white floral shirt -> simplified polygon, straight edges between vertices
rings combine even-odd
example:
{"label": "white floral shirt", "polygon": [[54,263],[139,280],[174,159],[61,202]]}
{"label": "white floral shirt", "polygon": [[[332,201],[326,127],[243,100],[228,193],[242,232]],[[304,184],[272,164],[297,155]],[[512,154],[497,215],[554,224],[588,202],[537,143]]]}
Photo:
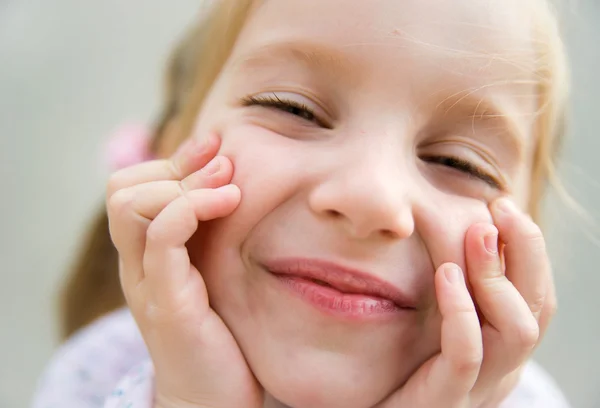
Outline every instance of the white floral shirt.
{"label": "white floral shirt", "polygon": [[[143,340],[132,317],[127,309],[122,309],[100,319],[74,336],[58,350],[41,378],[33,402],[32,408],[153,408],[153,368]],[[524,371],[519,385],[500,408],[569,408],[570,406],[552,379],[536,363],[530,362]]]}

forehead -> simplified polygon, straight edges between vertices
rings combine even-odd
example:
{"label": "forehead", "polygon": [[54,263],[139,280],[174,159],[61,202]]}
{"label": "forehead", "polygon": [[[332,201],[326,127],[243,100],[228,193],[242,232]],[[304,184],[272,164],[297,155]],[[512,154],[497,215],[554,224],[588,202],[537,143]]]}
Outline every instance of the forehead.
{"label": "forehead", "polygon": [[532,21],[535,14],[535,5],[537,0],[325,0],[260,0],[243,37],[249,36],[256,40],[268,42],[291,39],[313,39],[351,48],[367,45],[384,47],[404,45],[409,52],[417,49],[457,54],[472,53],[494,55],[518,52],[525,54],[532,49]]}
{"label": "forehead", "polygon": [[[240,36],[234,54],[239,60],[264,58],[287,60],[291,55],[285,51],[286,45],[303,44],[306,52],[295,54],[309,57],[329,54],[330,58],[311,58],[332,65],[336,62],[341,71],[365,83],[386,82],[385,88],[410,86],[415,92],[448,97],[456,92],[472,92],[484,96],[493,90],[501,100],[501,92],[508,96],[518,96],[521,104],[532,105],[533,97],[524,101],[523,96],[534,96],[536,51],[533,36],[534,0],[276,0],[266,0],[259,5]],[[519,106],[516,110],[522,111],[533,106]]]}

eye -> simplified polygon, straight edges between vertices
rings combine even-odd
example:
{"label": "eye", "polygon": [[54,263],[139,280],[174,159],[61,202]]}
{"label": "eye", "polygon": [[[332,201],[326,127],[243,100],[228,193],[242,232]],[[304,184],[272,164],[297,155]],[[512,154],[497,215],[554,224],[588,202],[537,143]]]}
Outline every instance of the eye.
{"label": "eye", "polygon": [[260,106],[275,109],[280,111],[297,117],[305,121],[313,123],[321,127],[330,128],[316,116],[313,109],[301,102],[287,98],[281,97],[274,93],[266,95],[249,96],[242,99],[243,106]]}
{"label": "eye", "polygon": [[468,176],[479,180],[498,190],[504,190],[503,184],[495,177],[491,175],[480,167],[473,163],[460,157],[446,156],[424,156],[420,159],[426,162],[448,167],[452,168],[461,172]]}

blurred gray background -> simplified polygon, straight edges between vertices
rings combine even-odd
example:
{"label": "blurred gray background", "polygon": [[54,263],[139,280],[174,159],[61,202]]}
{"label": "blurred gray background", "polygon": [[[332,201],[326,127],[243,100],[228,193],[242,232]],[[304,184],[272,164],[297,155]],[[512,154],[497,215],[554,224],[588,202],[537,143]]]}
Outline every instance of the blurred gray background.
{"label": "blurred gray background", "polygon": [[[0,0],[0,381],[0,408],[27,407],[38,376],[57,345],[56,293],[92,213],[101,201],[107,171],[102,166],[100,155],[108,134],[124,121],[151,121],[159,106],[163,63],[175,39],[196,15],[200,1],[110,0],[91,2],[72,0]],[[537,353],[537,358],[557,380],[575,408],[600,408],[600,354],[597,347],[600,337],[600,233],[597,224],[600,220],[600,111],[598,100],[600,93],[600,0],[578,0],[565,7],[562,14],[573,74],[573,121],[562,173],[567,188],[593,218],[593,223],[580,217],[553,196],[548,200],[547,235],[556,273],[560,310],[544,342]]]}

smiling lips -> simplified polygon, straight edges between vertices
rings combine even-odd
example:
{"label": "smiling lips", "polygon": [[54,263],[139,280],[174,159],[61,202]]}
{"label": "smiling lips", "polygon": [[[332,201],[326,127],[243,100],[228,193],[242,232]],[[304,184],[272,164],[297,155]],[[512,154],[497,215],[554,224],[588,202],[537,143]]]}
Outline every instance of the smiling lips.
{"label": "smiling lips", "polygon": [[295,259],[280,259],[264,265],[265,269],[275,276],[292,291],[301,298],[327,313],[345,317],[361,319],[399,313],[403,311],[414,311],[416,307],[416,301],[411,299],[398,288],[388,283],[363,272],[346,268],[327,262],[315,260],[293,258]]}

